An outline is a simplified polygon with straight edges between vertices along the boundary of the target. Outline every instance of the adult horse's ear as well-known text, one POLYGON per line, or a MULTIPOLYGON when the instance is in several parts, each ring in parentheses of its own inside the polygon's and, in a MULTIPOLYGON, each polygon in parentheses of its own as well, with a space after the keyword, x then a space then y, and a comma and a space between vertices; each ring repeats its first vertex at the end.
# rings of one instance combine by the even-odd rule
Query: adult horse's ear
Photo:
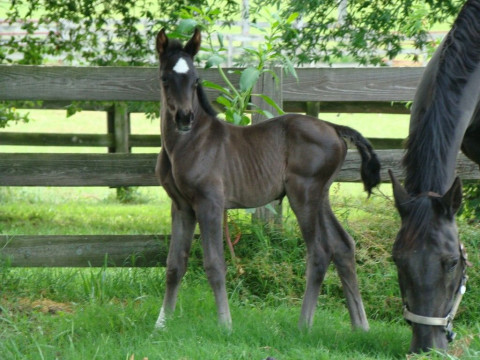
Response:
POLYGON ((196 27, 194 33, 191 38, 187 43, 184 48, 184 51, 189 54, 192 58, 197 54, 200 49, 201 39, 201 33, 198 27, 196 27))
POLYGON ((394 199, 395 199, 395 204, 399 212, 402 217, 406 215, 408 206, 407 205, 411 199, 411 197, 406 191, 396 178, 393 173, 391 169, 389 169, 388 172, 392 183, 394 199))
POLYGON ((446 210, 448 214, 452 216, 456 214, 460 207, 462 202, 462 183, 459 177, 456 177, 452 185, 448 191, 442 196, 441 201, 446 210))
POLYGON ((157 53, 158 53, 160 57, 168 46, 168 38, 166 35, 165 30, 163 27, 157 35, 156 40, 156 47, 157 53))

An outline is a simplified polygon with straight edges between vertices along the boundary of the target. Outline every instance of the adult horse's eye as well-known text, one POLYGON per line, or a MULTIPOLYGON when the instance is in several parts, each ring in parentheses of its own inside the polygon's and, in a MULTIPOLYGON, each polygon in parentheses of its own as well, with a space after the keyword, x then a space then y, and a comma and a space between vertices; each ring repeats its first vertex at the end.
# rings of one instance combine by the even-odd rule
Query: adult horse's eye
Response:
POLYGON ((168 80, 167 76, 163 75, 161 77, 162 84, 165 86, 168 84, 168 80))
POLYGON ((447 261, 446 261, 444 266, 445 266, 446 271, 449 272, 449 273, 454 271, 458 264, 459 260, 457 259, 451 259, 447 261))

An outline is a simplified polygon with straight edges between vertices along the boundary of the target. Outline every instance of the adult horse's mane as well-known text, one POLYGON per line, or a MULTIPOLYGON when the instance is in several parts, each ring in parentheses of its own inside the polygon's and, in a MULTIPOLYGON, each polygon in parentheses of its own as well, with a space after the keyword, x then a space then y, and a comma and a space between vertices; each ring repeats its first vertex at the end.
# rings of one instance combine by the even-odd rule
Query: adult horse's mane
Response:
POLYGON ((408 138, 406 145, 406 153, 403 159, 403 164, 406 170, 405 187, 409 194, 414 195, 429 191, 441 193, 444 189, 446 179, 449 179, 448 169, 445 165, 449 150, 453 144, 455 129, 461 109, 460 107, 462 92, 476 66, 480 61, 480 29, 479 25, 480 4, 473 1, 467 1, 444 42, 440 55, 437 69, 433 74, 434 78, 430 90, 432 94, 423 94, 424 98, 430 99, 430 104, 418 104, 423 107, 417 115, 415 126, 408 138))
POLYGON ((431 202, 429 196, 423 196, 416 198, 412 198, 411 203, 411 214, 404 219, 404 226, 401 230, 403 234, 397 238, 401 240, 394 243, 393 252, 402 250, 411 249, 417 246, 422 246, 424 241, 417 241, 420 240, 427 240, 426 236, 431 229, 431 220, 433 215, 431 202))

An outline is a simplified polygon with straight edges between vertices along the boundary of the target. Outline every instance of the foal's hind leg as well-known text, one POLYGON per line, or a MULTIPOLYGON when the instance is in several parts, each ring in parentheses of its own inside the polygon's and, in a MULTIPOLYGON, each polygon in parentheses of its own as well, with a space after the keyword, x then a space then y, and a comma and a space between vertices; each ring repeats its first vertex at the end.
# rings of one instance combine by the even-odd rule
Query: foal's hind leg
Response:
POLYGON ((322 210, 322 196, 323 188, 317 184, 305 189, 302 177, 289 176, 287 187, 287 195, 291 206, 297 218, 307 249, 307 260, 306 285, 299 322, 300 329, 307 329, 312 326, 314 314, 321 285, 331 260, 332 256, 327 240, 327 236, 323 222, 323 217, 319 216, 322 210))
POLYGON ((172 232, 167 261, 166 278, 166 291, 162 307, 154 328, 164 328, 165 324, 166 316, 172 313, 175 309, 179 287, 182 279, 186 271, 190 249, 192 243, 193 235, 196 223, 195 216, 192 210, 188 208, 180 210, 172 203, 172 232))
POLYGON ((329 240, 333 248, 333 260, 341 280, 344 293, 347 300, 347 304, 351 319, 352 327, 368 330, 369 327, 360 293, 358 283, 355 267, 355 256, 354 258, 355 245, 354 241, 348 233, 343 228, 334 215, 329 204, 326 210, 328 232, 330 233, 329 240))

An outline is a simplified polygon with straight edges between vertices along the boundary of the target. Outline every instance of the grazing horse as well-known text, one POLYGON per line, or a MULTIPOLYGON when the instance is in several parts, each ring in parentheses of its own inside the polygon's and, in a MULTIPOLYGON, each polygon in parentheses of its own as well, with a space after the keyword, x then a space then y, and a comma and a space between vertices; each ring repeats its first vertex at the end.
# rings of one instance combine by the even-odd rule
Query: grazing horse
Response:
POLYGON ((164 327, 166 316, 174 311, 181 280, 185 273, 195 225, 198 221, 202 241, 204 268, 215 298, 219 323, 227 328, 232 327, 225 283, 226 264, 224 259, 222 237, 222 220, 225 209, 259 207, 276 199, 280 200, 286 195, 297 218, 307 247, 307 283, 299 325, 307 328, 311 326, 321 283, 332 258, 341 279, 353 327, 369 329, 356 277, 354 254, 354 242, 335 217, 329 203, 329 188, 340 170, 348 149, 343 138, 349 138, 356 146, 362 158, 361 175, 366 191, 370 192, 380 181, 378 158, 370 145, 360 133, 348 127, 334 125, 311 117, 293 114, 281 116, 252 126, 241 127, 219 120, 207 99, 192 60, 200 48, 201 36, 198 28, 184 47, 179 41, 168 39, 163 28, 157 35, 156 46, 160 63, 161 97, 161 124, 162 146, 156 166, 157 177, 171 199, 172 233, 167 261, 165 298, 156 324, 157 329, 164 327))
POLYGON ((460 179, 455 176, 456 159, 460 148, 471 159, 480 165, 480 0, 470 0, 465 3, 452 28, 428 64, 415 94, 411 115, 410 130, 403 162, 406 172, 404 189, 391 173, 395 203, 401 217, 401 227, 393 247, 393 258, 398 270, 398 278, 404 306, 404 317, 411 323, 413 333, 410 352, 428 351, 433 348, 446 349, 448 342, 453 340, 452 321, 465 289, 467 260, 465 250, 459 241, 455 218, 462 201, 462 187, 460 179))

